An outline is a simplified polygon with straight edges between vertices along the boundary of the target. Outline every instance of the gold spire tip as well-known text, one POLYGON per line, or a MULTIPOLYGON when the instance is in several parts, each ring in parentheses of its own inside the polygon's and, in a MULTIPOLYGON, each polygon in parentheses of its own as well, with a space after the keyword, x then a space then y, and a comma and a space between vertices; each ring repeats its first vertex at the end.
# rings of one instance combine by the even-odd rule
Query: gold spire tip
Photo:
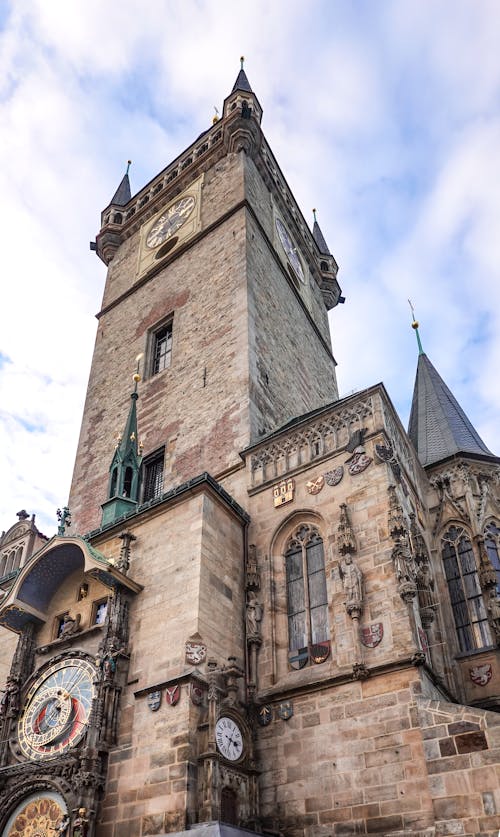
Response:
POLYGON ((244 56, 240 56, 241 69, 243 69, 244 65, 245 58, 244 56))

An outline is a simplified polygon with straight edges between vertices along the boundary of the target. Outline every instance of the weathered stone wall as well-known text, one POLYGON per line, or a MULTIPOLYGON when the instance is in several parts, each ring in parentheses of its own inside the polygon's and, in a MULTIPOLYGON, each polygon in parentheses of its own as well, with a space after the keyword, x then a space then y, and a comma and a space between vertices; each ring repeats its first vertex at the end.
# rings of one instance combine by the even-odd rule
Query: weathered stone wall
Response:
MULTIPOLYGON (((196 667, 185 661, 185 641, 197 633, 208 648, 207 657, 215 658, 220 666, 233 654, 244 667, 243 532, 241 522, 210 494, 202 492, 195 495, 186 494, 182 500, 130 528, 137 540, 132 542, 130 576, 145 587, 130 607, 130 653, 129 684, 122 696, 119 744, 110 752, 110 768, 98 837, 127 837, 181 830, 195 817, 196 797, 197 758, 207 741, 203 732, 207 709, 206 684, 207 661, 196 667), (177 706, 168 705, 165 698, 158 712, 152 712, 147 706, 147 693, 166 684, 180 682, 180 698, 177 706), (203 691, 202 705, 193 705, 190 693, 193 672, 203 691)), ((98 547, 109 557, 117 558, 118 540, 103 540, 98 547)))

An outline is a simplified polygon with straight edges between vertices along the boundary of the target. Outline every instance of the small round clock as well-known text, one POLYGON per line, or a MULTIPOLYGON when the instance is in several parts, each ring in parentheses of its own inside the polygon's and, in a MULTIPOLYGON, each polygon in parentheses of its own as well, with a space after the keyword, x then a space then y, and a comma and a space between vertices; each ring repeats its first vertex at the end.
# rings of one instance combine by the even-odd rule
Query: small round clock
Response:
POLYGON ((294 244, 285 226, 280 218, 276 218, 275 225, 282 246, 291 268, 301 282, 305 283, 305 277, 301 261, 298 255, 297 249, 294 244))
POLYGON ((155 249, 168 240, 185 222, 191 214, 195 206, 195 196, 189 195, 180 199, 170 206, 153 224, 146 238, 146 246, 151 249, 155 249))
POLYGON ((242 733, 236 722, 231 717, 223 716, 217 721, 215 730, 216 736, 216 744, 221 754, 230 761, 235 761, 239 760, 243 753, 244 746, 242 733))
POLYGON ((76 744, 83 736, 86 730, 95 691, 94 682, 96 671, 94 666, 87 660, 76 658, 69 658, 52 665, 37 677, 28 691, 18 723, 18 740, 21 751, 28 759, 41 760, 63 753, 76 744))

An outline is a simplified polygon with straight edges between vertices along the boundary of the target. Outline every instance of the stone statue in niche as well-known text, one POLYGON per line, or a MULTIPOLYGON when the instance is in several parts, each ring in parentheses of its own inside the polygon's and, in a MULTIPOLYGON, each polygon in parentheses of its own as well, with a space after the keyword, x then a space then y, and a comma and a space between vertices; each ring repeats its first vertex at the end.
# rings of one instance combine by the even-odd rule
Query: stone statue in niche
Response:
POLYGON ((343 586, 343 589, 346 596, 345 604, 347 612, 351 615, 356 611, 361 611, 363 598, 363 576, 361 570, 353 560, 351 554, 347 553, 340 564, 339 571, 343 586))
POLYGON ((260 638, 261 636, 262 606, 253 592, 250 592, 248 597, 246 609, 246 617, 247 639, 253 639, 260 638))
POLYGON ((7 680, 5 689, 0 702, 0 717, 15 717, 19 713, 20 705, 20 692, 17 678, 9 677, 7 680))
POLYGON ((497 596, 495 588, 490 593, 490 597, 487 604, 487 609, 489 616, 490 623, 498 643, 500 643, 500 598, 497 596))
POLYGON ((64 639, 78 632, 80 628, 80 623, 81 615, 77 613, 76 618, 71 617, 70 613, 66 613, 63 618, 59 636, 60 639, 64 639))
POLYGON ((88 828, 89 820, 87 816, 87 809, 83 807, 78 810, 77 816, 75 819, 73 825, 73 837, 87 837, 88 828))
POLYGON ((416 574, 416 579, 419 607, 421 613, 422 625, 427 629, 432 624, 434 617, 435 604, 432 592, 434 589, 434 581, 431 574, 429 563, 423 560, 418 566, 416 574))

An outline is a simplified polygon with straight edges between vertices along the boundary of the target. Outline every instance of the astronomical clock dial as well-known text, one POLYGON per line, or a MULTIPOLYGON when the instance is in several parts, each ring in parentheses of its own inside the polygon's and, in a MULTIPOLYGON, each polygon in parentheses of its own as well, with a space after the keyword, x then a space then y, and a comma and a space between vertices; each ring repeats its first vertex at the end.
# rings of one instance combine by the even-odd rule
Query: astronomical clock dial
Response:
POLYGON ((215 730, 217 747, 222 755, 230 761, 235 761, 239 760, 243 752, 243 738, 242 733, 239 727, 233 719, 228 717, 222 717, 217 721, 215 730))
POLYGON ((86 731, 95 690, 94 683, 96 671, 93 665, 84 659, 70 658, 52 665, 37 678, 29 690, 18 723, 18 738, 21 751, 28 759, 43 760, 65 752, 79 741, 86 731))
POLYGON ((196 201, 194 196, 190 195, 180 199, 170 206, 153 224, 146 238, 146 246, 151 249, 155 249, 169 239, 185 222, 191 214, 195 206, 196 201))
POLYGON ((297 249, 294 244, 285 226, 280 218, 276 218, 275 224, 278 236, 288 261, 292 269, 301 282, 305 283, 305 277, 301 261, 298 255, 297 249))

